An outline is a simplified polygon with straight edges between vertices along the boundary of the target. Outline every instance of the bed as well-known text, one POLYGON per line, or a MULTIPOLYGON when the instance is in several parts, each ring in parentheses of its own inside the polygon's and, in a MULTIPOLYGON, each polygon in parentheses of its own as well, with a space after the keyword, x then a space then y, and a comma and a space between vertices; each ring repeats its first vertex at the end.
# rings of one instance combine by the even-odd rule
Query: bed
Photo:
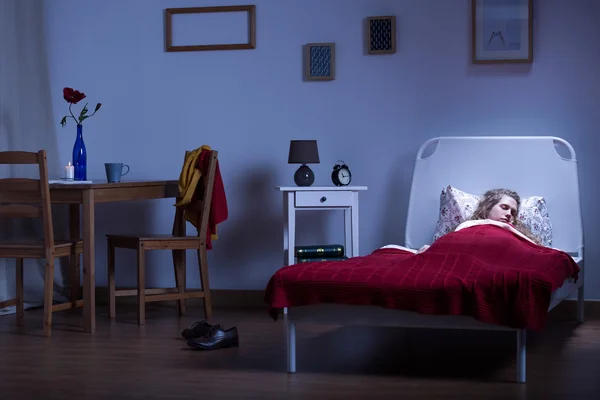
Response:
POLYGON ((584 243, 576 153, 565 139, 546 136, 481 136, 476 137, 439 137, 428 140, 419 149, 416 155, 410 191, 404 245, 385 245, 369 254, 340 261, 308 263, 283 267, 272 276, 264 294, 273 319, 283 318, 287 328, 287 371, 296 372, 296 324, 304 322, 349 325, 361 324, 387 326, 451 329, 510 330, 516 333, 516 382, 526 382, 526 333, 528 329, 543 330, 547 313, 568 297, 577 296, 577 320, 584 322, 584 243), (434 241, 441 221, 441 192, 451 185, 468 193, 481 194, 491 188, 505 187, 517 191, 522 199, 542 196, 551 222, 552 238, 551 245, 539 246, 496 226, 484 224, 444 235, 434 241), (425 253, 413 254, 424 245, 432 245, 425 253), (490 247, 478 252, 475 243, 490 247), (441 270, 451 268, 452 275, 441 270))

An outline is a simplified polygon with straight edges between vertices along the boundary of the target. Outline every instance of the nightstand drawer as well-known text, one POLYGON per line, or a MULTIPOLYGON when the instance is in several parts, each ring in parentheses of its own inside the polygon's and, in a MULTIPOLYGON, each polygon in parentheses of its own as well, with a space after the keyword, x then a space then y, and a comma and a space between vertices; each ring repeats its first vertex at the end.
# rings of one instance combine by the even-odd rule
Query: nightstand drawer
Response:
POLYGON ((299 191, 295 193, 295 207, 324 207, 347 206, 352 206, 352 192, 348 191, 299 191))

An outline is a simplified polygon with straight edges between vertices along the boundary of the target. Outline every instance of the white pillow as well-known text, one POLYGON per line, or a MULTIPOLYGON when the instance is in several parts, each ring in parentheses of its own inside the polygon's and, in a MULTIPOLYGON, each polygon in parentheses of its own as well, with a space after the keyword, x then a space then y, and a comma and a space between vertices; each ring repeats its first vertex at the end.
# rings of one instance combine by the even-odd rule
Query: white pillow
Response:
MULTIPOLYGON (((472 216, 482 196, 467 193, 449 185, 448 187, 442 189, 440 197, 440 208, 438 220, 433 238, 434 241, 446 234, 453 231, 458 225, 467 220, 472 216)), ((533 196, 521 200, 520 208, 518 217, 522 224, 526 227, 536 236, 540 239, 542 245, 548 247, 552 247, 552 226, 548 212, 546 203, 544 198, 540 196, 533 196)))

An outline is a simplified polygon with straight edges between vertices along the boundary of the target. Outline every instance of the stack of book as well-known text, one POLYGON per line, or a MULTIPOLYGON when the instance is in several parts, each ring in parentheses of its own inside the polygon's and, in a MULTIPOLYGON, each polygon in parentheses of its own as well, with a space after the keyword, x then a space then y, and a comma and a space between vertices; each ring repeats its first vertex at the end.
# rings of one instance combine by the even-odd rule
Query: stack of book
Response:
POLYGON ((348 258, 345 254, 345 250, 343 245, 333 244, 328 245, 317 245, 299 246, 295 246, 295 256, 297 260, 297 263, 321 261, 328 261, 343 260, 348 258))

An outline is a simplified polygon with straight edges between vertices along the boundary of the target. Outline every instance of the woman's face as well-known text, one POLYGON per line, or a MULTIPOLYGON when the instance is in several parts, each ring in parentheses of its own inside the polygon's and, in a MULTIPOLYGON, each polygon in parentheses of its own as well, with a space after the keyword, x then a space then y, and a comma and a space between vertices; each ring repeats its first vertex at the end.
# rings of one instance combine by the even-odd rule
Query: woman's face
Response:
POLYGON ((515 199, 509 196, 504 195, 501 200, 497 204, 493 206, 488 216, 488 219, 513 224, 515 219, 517 216, 517 203, 515 199))

